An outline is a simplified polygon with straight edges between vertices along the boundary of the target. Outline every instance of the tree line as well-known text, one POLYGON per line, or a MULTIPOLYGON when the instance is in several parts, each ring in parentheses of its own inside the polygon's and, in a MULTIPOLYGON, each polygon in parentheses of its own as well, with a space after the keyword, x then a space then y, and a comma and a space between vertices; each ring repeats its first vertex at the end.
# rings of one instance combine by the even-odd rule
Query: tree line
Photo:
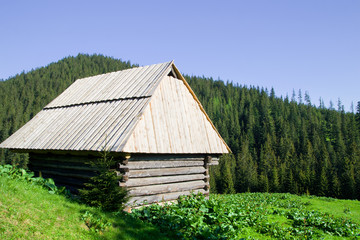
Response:
MULTIPOLYGON (((252 86, 234 85, 233 83, 209 78, 184 75, 220 133, 233 152, 222 157, 219 166, 211 168, 211 192, 228 193, 253 191, 270 192, 288 192, 298 194, 310 194, 343 198, 360 199, 360 101, 353 112, 345 112, 340 100, 336 110, 332 104, 327 109, 321 100, 319 106, 312 105, 309 94, 293 93, 292 97, 277 97, 274 91, 252 86)), ((130 63, 100 55, 88 55, 80 54, 75 57, 68 57, 44 67, 19 74, 0 83, 0 141, 4 140, 29 120, 48 103, 68 87, 76 79, 137 66, 130 63)), ((7 150, 0 150, 0 163, 9 163, 25 168, 28 160, 26 154, 14 154, 7 150)))
POLYGON ((300 90, 297 96, 294 92, 291 98, 276 97, 274 89, 269 90, 257 87, 250 87, 217 81, 210 78, 187 77, 191 86, 199 98, 207 112, 222 136, 228 144, 233 153, 222 158, 219 165, 211 170, 211 184, 213 192, 228 193, 253 191, 268 192, 288 192, 296 194, 311 194, 321 196, 329 196, 339 198, 360 199, 360 102, 358 102, 356 112, 345 112, 344 107, 339 99, 337 110, 332 104, 326 109, 322 100, 318 106, 313 105, 307 92, 303 97, 300 90))

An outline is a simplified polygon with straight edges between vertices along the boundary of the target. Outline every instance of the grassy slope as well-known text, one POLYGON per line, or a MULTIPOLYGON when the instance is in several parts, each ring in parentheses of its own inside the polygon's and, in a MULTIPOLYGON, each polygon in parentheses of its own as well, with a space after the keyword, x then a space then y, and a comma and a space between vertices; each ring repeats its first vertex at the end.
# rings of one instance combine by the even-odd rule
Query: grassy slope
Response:
MULTIPOLYGON (((102 212, 97 209, 91 208, 71 201, 62 196, 49 194, 48 192, 40 187, 21 180, 15 180, 4 177, 0 177, 0 239, 166 239, 157 229, 152 226, 139 221, 126 214, 117 215, 102 212), (112 224, 102 233, 97 233, 90 230, 81 218, 86 211, 99 216, 112 224)), ((360 224, 360 206, 359 201, 341 200, 325 198, 290 195, 286 195, 286 199, 282 200, 280 193, 276 201, 281 202, 297 203, 303 206, 305 205, 307 210, 315 210, 330 213, 337 217, 351 218, 353 222, 360 224)), ((267 215, 267 222, 285 226, 290 226, 292 222, 283 216, 275 215, 267 215)), ((273 239, 270 236, 261 234, 250 227, 242 230, 242 236, 247 237, 251 236, 256 239, 273 239)), ((230 200, 237 195, 219 195, 219 200, 224 201, 230 200)), ((324 239, 343 239, 343 238, 326 235, 324 239)), ((279 208, 265 203, 264 208, 271 209, 279 208)), ((260 198, 268 198, 276 195, 263 194, 260 198)), ((283 209, 290 209, 286 207, 283 209)))
POLYGON ((354 200, 346 200, 322 197, 317 197, 309 196, 311 197, 303 196, 299 197, 297 196, 293 196, 300 199, 302 201, 311 203, 307 207, 308 210, 315 210, 321 212, 326 212, 331 214, 337 217, 349 218, 356 223, 360 225, 360 201, 354 200))
POLYGON ((0 239, 166 239, 153 227, 136 220, 125 214, 118 216, 104 213, 96 209, 85 206, 71 201, 62 196, 49 194, 47 191, 38 186, 32 185, 21 180, 14 180, 0 176, 0 239), (85 223, 81 218, 86 211, 96 214, 113 224, 105 230, 104 233, 98 233, 89 230, 85 223))
MULTIPOLYGON (((328 213, 338 218, 344 218, 349 219, 353 222, 360 225, 360 202, 356 200, 348 200, 329 198, 325 197, 309 196, 304 195, 300 196, 295 195, 291 195, 291 198, 287 200, 289 200, 302 202, 306 206, 305 209, 311 211, 317 211, 323 213, 328 213)), ((280 224, 289 225, 291 221, 283 217, 275 217, 271 220, 280 224)), ((349 238, 326 235, 321 238, 324 239, 347 239, 349 238)), ((353 239, 352 237, 348 239, 353 239)))

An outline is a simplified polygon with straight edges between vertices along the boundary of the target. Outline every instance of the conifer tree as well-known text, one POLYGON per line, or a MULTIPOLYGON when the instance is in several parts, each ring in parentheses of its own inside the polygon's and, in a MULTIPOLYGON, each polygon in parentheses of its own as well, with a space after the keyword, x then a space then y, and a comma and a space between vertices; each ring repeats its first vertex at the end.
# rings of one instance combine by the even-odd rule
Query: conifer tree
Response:
POLYGON ((326 196, 328 192, 328 180, 327 176, 326 167, 324 166, 322 166, 318 181, 318 188, 317 195, 320 196, 326 196))
POLYGON ((271 180, 272 178, 271 185, 271 192, 279 192, 280 189, 280 185, 278 171, 278 167, 274 166, 272 170, 272 176, 271 180))
POLYGON ((116 210, 119 211, 123 209, 125 204, 129 198, 127 189, 119 186, 119 179, 116 175, 114 171, 111 171, 111 168, 116 164, 112 157, 109 156, 109 152, 103 150, 101 158, 100 157, 97 161, 90 163, 98 169, 98 174, 91 178, 89 183, 84 183, 85 187, 79 190, 80 196, 83 202, 91 206, 99 207, 105 210, 114 211, 116 210))
POLYGON ((259 190, 262 192, 269 192, 270 190, 269 182, 268 177, 266 174, 267 173, 262 172, 261 174, 260 172, 259 181, 259 190))
POLYGON ((236 162, 236 167, 235 176, 236 182, 235 186, 236 192, 240 192, 255 191, 257 186, 257 167, 253 160, 253 159, 249 151, 249 141, 245 140, 244 144, 242 145, 241 152, 238 154, 236 162))
POLYGON ((285 191, 293 194, 297 194, 298 193, 297 189, 297 185, 293 175, 293 171, 290 169, 289 168, 287 177, 286 182, 286 186, 285 191))
POLYGON ((219 167, 220 175, 218 180, 216 184, 218 193, 226 194, 230 194, 235 192, 232 175, 231 172, 230 165, 233 158, 232 154, 227 154, 222 157, 219 162, 219 167))
POLYGON ((356 118, 355 116, 358 127, 359 133, 360 131, 360 101, 358 101, 356 109, 356 118))
POLYGON ((341 175, 342 191, 342 195, 344 198, 353 199, 357 196, 356 195, 355 191, 356 191, 355 187, 356 187, 354 171, 354 167, 353 165, 347 157, 344 158, 342 173, 341 175))
POLYGON ((333 171, 332 176, 331 184, 331 188, 330 195, 335 198, 338 198, 340 196, 341 192, 341 185, 337 175, 336 171, 333 171))

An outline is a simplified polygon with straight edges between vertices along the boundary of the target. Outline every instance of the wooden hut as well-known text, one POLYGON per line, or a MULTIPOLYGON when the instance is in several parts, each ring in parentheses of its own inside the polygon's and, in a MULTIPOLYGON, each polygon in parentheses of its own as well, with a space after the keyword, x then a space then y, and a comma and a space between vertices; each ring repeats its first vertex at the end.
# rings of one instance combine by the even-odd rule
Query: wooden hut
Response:
POLYGON ((1 148, 8 148, 15 152, 29 152, 29 169, 41 173, 43 177, 51 177, 59 184, 74 189, 81 187, 94 173, 94 169, 85 163, 97 158, 100 152, 106 148, 118 162, 116 169, 124 175, 119 185, 128 187, 132 196, 131 203, 140 203, 146 199, 148 203, 178 199, 179 195, 189 194, 191 191, 209 194, 209 165, 217 164, 220 155, 231 151, 221 137, 192 90, 172 61, 166 63, 136 68, 79 79, 45 107, 32 119, 0 145, 1 148))

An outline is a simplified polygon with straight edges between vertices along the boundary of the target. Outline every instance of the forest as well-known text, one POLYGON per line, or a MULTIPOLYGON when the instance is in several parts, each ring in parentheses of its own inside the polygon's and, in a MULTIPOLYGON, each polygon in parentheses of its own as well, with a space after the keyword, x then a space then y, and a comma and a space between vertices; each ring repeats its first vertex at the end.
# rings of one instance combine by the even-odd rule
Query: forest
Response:
MULTIPOLYGON (((312 101, 308 93, 302 94, 301 90, 291 96, 280 97, 275 95, 275 90, 252 86, 239 85, 210 78, 184 75, 218 130, 233 152, 222 157, 219 166, 211 168, 211 192, 216 193, 259 192, 285 192, 351 199, 360 199, 360 100, 352 111, 347 112, 339 99, 336 108, 332 102, 327 109, 321 98, 317 107, 312 101)), ((21 73, 4 81, 0 81, 0 143, 28 121, 47 104, 69 86, 76 79, 138 66, 129 62, 100 55, 80 54, 74 57, 70 56, 44 67, 21 73)), ((21 167, 26 167, 28 159, 27 154, 15 154, 5 149, 0 149, 0 164, 8 163, 21 167)))

